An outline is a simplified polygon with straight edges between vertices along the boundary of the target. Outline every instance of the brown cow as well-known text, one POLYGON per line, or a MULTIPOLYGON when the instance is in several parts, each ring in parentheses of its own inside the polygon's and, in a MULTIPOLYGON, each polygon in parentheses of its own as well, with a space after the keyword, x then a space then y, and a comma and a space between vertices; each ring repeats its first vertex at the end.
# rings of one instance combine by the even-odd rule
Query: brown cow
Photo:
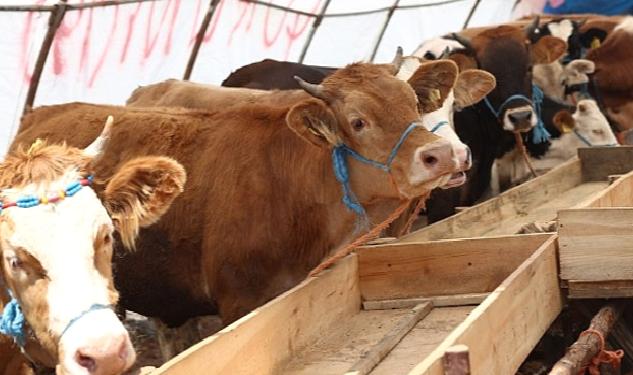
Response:
MULTIPOLYGON (((135 355, 127 332, 112 310, 118 299, 112 277, 112 233, 115 228, 128 245, 132 245, 140 227, 145 227, 159 219, 182 189, 185 179, 183 167, 173 160, 163 157, 147 157, 130 160, 108 174, 109 179, 105 184, 100 173, 94 173, 93 164, 98 161, 104 143, 109 135, 110 128, 107 124, 103 134, 84 150, 60 144, 49 144, 40 141, 13 148, 0 166, 0 196, 3 208, 0 212, 0 284, 10 291, 11 301, 4 294, 2 332, 12 336, 23 349, 30 360, 43 367, 55 367, 59 375, 119 375, 133 364, 135 355), (19 323, 22 314, 27 322, 23 328, 19 323)), ((11 366, 23 366, 18 357, 11 366)))
POLYGON ((428 194, 430 190, 445 182, 457 167, 453 160, 450 144, 418 126, 419 110, 432 111, 439 107, 455 83, 458 70, 453 62, 439 61, 426 70, 419 69, 407 83, 400 80, 385 66, 357 63, 339 70, 319 85, 303 84, 313 96, 290 106, 273 107, 257 104, 249 104, 212 112, 199 112, 173 108, 136 108, 77 104, 43 107, 26 116, 12 147, 30 142, 37 137, 45 137, 53 141, 65 140, 74 145, 83 146, 99 131, 103 117, 112 113, 119 122, 96 169, 103 174, 112 173, 119 164, 135 156, 159 154, 174 157, 186 167, 189 175, 187 189, 155 228, 143 234, 135 252, 117 255, 115 282, 120 291, 122 306, 148 316, 157 317, 171 326, 178 326, 191 317, 219 313, 225 323, 229 323, 296 284, 333 249, 348 243, 360 233, 354 229, 364 221, 346 206, 342 187, 333 170, 332 155, 334 148, 345 145, 366 158, 384 163, 402 138, 388 173, 376 165, 349 158, 349 187, 373 224, 380 222, 403 200, 428 194))

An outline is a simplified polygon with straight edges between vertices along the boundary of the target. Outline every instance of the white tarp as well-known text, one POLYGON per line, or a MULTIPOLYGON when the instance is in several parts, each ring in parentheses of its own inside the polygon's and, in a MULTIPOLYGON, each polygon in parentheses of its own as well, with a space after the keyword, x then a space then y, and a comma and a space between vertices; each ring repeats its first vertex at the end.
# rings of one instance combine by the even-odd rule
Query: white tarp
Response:
MULTIPOLYGON (((35 102, 35 106, 76 101, 116 104, 122 104, 135 87, 171 78, 182 78, 198 27, 209 5, 209 0, 159 0, 147 2, 68 11, 56 36, 41 79, 35 102)), ((222 0, 218 6, 201 48, 191 79, 197 82, 219 84, 230 72, 243 65, 266 58, 297 61, 312 26, 313 18, 239 0, 222 0)), ((18 125, 35 60, 47 29, 49 12, 0 12, 0 55, 0 155, 4 154, 18 125)), ((387 14, 387 10, 352 16, 331 16, 346 13, 386 9, 394 4, 394 0, 331 0, 324 19, 317 31, 306 55, 304 63, 337 66, 370 57, 387 14)), ((391 61, 397 46, 402 46, 406 52, 411 52, 425 39, 460 29, 475 0, 401 0, 399 6, 413 6, 395 12, 380 44, 375 61, 391 61), (415 5, 444 3, 424 8, 415 5)), ((482 0, 470 24, 474 27, 509 20, 514 0, 482 0)), ((319 13, 326 0, 276 0, 268 2, 310 13, 319 13)), ((55 0, 0 0, 0 5, 55 4, 55 0)), ((83 0, 69 0, 72 4, 88 2, 83 0)))

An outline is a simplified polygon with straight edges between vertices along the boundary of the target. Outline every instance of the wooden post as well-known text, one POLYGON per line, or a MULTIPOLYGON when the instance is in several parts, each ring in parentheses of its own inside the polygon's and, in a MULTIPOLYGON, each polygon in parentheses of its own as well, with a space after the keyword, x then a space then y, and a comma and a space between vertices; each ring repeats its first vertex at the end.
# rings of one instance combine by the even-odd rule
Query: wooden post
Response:
POLYGON ((326 0, 318 16, 314 20, 311 28, 298 60, 299 63, 303 63, 309 47, 318 28, 320 26, 331 0, 326 0))
MULTIPOLYGON (((602 343, 600 337, 596 334, 592 333, 588 333, 580 336, 576 342, 568 349, 564 357, 555 364, 549 374, 552 375, 577 375, 579 371, 589 365, 592 359, 600 352, 602 343)), ((622 307, 614 305, 607 305, 598 312, 591 321, 589 329, 600 333, 605 340, 609 334, 615 323, 622 313, 622 307)))
POLYGON ((189 80, 201 46, 205 34, 208 28, 217 7, 217 6, 221 0, 211 0, 209 7, 202 21, 193 46, 186 68, 183 78, 185 80, 189 80))
POLYGON ((476 0, 471 9, 463 25, 462 29, 466 29, 468 26, 473 15, 481 1, 482 0, 476 0))
POLYGON ((60 2, 56 4, 50 15, 49 22, 49 27, 46 35, 44 39, 37 58, 27 94, 23 111, 24 114, 32 108, 34 101, 41 76, 57 30, 60 26, 66 12, 67 0, 60 0, 60 2))
POLYGON ((382 39, 390 21, 394 13, 398 6, 400 0, 395 0, 391 8, 389 8, 386 19, 385 20, 382 27, 375 45, 370 58, 370 61, 373 62, 382 39))
POLYGON ((446 349, 443 359, 444 375, 470 375, 469 351, 467 345, 455 345, 446 349))

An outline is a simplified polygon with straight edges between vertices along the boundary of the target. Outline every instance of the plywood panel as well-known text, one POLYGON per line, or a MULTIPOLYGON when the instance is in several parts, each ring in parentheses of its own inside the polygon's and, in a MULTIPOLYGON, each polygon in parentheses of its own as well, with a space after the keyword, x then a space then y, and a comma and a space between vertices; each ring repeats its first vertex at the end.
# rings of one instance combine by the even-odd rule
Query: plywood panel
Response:
POLYGON ((552 237, 517 269, 480 305, 423 361, 408 374, 413 375, 428 374, 443 375, 442 358, 446 349, 457 344, 467 345, 470 350, 471 374, 476 375, 503 374, 513 374, 533 348, 546 330, 562 309, 562 296, 558 285, 556 251, 556 235, 552 237))
POLYGON ((471 293, 483 293, 492 291, 543 243, 552 236, 547 234, 528 235, 436 241, 419 243, 386 244, 361 248, 358 252, 359 260, 359 271, 361 295, 364 300, 375 300, 396 299, 471 293))
POLYGON ((609 175, 624 174, 633 170, 633 146, 622 146, 620 147, 600 147, 582 148, 578 149, 578 153, 582 166, 582 174, 585 181, 605 181, 609 175))
POLYGON ((352 254, 339 262, 336 266, 317 277, 310 278, 211 337, 190 348, 150 374, 155 375, 161 374, 179 375, 220 374, 274 374, 301 349, 330 327, 356 315, 360 308, 360 296, 358 286, 357 261, 356 256, 352 254))

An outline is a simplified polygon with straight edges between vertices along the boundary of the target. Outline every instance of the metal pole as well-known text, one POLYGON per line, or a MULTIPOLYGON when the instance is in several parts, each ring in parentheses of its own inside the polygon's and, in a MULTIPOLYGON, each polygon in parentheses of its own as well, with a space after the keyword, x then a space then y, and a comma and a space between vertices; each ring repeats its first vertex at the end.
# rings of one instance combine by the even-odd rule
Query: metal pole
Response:
POLYGON ((205 34, 209 26, 213 16, 216 10, 217 6, 221 0, 211 0, 209 8, 202 21, 198 32, 196 36, 195 42, 190 55, 183 78, 185 80, 189 80, 194 66, 205 34))
POLYGON ((370 61, 373 62, 378 50, 380 44, 390 21, 394 13, 398 6, 400 0, 395 0, 394 4, 390 7, 375 45, 370 58, 370 61))
POLYGON ((471 9, 466 19, 462 28, 462 29, 466 29, 477 8, 481 1, 482 0, 476 0, 471 9))
POLYGON ((46 35, 44 39, 37 58, 25 102, 23 113, 27 112, 32 108, 42 73, 53 42, 57 30, 63 20, 66 10, 67 0, 60 0, 60 2, 55 5, 49 19, 49 27, 46 35))
POLYGON ((298 62, 301 63, 304 61, 308 49, 319 26, 320 26, 326 11, 330 3, 330 0, 326 0, 321 10, 321 11, 315 19, 313 23, 309 33, 306 41, 301 52, 298 62))

